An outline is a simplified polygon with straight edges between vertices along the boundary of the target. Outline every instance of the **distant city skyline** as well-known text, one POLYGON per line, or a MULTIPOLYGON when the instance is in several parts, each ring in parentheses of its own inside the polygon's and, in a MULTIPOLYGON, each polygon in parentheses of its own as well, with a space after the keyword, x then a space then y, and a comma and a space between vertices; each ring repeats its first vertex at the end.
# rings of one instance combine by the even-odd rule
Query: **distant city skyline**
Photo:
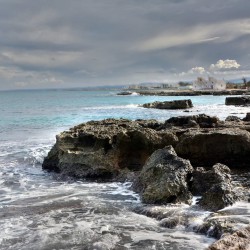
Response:
POLYGON ((201 0, 157 0, 153 1, 145 0, 88 0, 76 1, 56 0, 52 1, 12 0, 0 0, 0 90, 23 88, 66 88, 107 85, 125 85, 146 82, 175 82, 183 80, 193 80, 200 76, 212 75, 220 79, 235 79, 250 76, 250 19, 249 14, 250 2, 246 0, 213 0, 209 1, 201 0))

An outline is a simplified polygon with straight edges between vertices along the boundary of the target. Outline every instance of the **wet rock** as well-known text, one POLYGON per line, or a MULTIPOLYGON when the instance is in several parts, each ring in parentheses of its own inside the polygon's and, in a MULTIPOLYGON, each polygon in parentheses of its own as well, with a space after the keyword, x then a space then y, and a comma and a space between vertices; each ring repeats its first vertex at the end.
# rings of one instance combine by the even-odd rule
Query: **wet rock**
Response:
POLYGON ((228 116, 225 120, 225 121, 236 122, 241 122, 242 121, 239 117, 235 116, 228 116))
POLYGON ((230 169, 226 166, 218 163, 219 164, 214 165, 210 171, 206 171, 202 168, 197 168, 193 173, 193 178, 192 191, 194 195, 202 195, 200 202, 199 200, 199 205, 203 207, 204 209, 212 211, 216 211, 221 209, 234 203, 239 199, 239 196, 235 193, 234 188, 232 184, 230 173, 230 169))
POLYGON ((217 211, 227 206, 231 205, 237 201, 239 197, 237 195, 234 191, 232 186, 228 183, 221 183, 219 184, 214 184, 202 197, 199 203, 199 205, 203 207, 204 209, 212 211, 217 211))
POLYGON ((193 165, 200 166, 211 166, 215 163, 220 162, 229 166, 236 167, 249 167, 250 155, 250 133, 244 130, 236 128, 232 128, 228 129, 204 130, 191 130, 183 134, 179 138, 179 142, 175 148, 176 151, 179 156, 190 160, 193 165))
POLYGON ((247 113, 245 118, 242 119, 245 121, 250 121, 250 113, 247 113))
POLYGON ((66 175, 82 178, 105 179, 112 179, 122 172, 127 170, 136 171, 140 170, 149 156, 158 148, 162 148, 167 145, 176 145, 178 138, 170 131, 165 131, 157 132, 156 130, 149 128, 152 124, 142 120, 137 122, 124 119, 107 119, 102 121, 91 121, 77 126, 58 135, 56 143, 43 162, 43 169, 56 171, 66 175))
POLYGON ((215 127, 218 125, 219 121, 219 120, 217 117, 213 116, 213 117, 205 115, 206 114, 199 114, 201 115, 185 116, 173 117, 169 119, 165 122, 165 125, 171 124, 173 126, 179 126, 184 127, 182 126, 189 127, 194 127, 209 128, 215 127))
POLYGON ((143 107, 146 108, 164 109, 183 109, 192 108, 193 106, 192 101, 189 99, 185 100, 181 100, 169 101, 161 102, 155 101, 157 102, 143 104, 143 107))
POLYGON ((221 183, 231 183, 230 169, 225 165, 219 163, 215 165, 209 170, 207 172, 204 168, 200 167, 196 168, 193 172, 193 174, 192 193, 197 196, 200 196, 204 194, 214 185, 221 183))
POLYGON ((249 106, 250 104, 250 96, 241 96, 239 97, 227 97, 225 101, 225 104, 228 105, 243 106, 249 106))
POLYGON ((159 149, 152 154, 145 164, 134 186, 135 190, 140 192, 141 197, 143 202, 147 203, 156 204, 177 203, 181 203, 181 202, 190 204, 192 196, 188 189, 189 187, 189 183, 193 169, 189 161, 178 157, 174 150, 172 146, 168 146, 163 149, 159 149))
POLYGON ((228 235, 226 235, 222 238, 211 245, 208 249, 209 250, 249 250, 250 248, 250 227, 247 227, 247 228, 240 230, 232 234, 228 235))
POLYGON ((132 95, 132 92, 128 91, 124 91, 117 93, 117 95, 132 95))

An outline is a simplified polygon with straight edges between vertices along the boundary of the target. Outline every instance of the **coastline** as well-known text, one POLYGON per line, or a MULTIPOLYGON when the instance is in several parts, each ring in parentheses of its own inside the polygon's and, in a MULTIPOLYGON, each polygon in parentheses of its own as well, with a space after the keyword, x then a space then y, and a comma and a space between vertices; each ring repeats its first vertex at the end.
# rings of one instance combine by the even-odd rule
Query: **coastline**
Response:
POLYGON ((238 90, 233 89, 220 91, 208 90, 195 91, 191 90, 164 90, 160 89, 156 90, 141 90, 133 89, 135 90, 130 90, 131 92, 135 92, 141 95, 150 96, 192 96, 211 95, 219 96, 228 95, 250 95, 250 90, 246 90, 236 89, 238 90))
POLYGON ((151 211, 151 204, 160 205, 185 203, 189 205, 193 195, 200 195, 198 186, 198 193, 191 193, 189 180, 193 178, 197 185, 202 177, 204 185, 208 185, 202 196, 204 207, 199 207, 212 212, 204 221, 202 225, 193 226, 193 230, 219 239, 224 233, 236 233, 238 220, 234 218, 234 221, 224 216, 222 209, 231 205, 245 197, 250 197, 246 189, 240 197, 238 191, 245 189, 240 186, 233 186, 230 175, 230 168, 217 162, 227 164, 233 171, 233 166, 243 170, 243 163, 247 172, 250 152, 250 124, 248 118, 235 120, 221 121, 217 118, 204 115, 198 116, 173 117, 164 123, 153 120, 140 120, 132 121, 124 119, 117 120, 111 119, 100 121, 93 121, 78 125, 58 135, 56 143, 43 163, 43 168, 50 171, 60 172, 64 175, 79 178, 85 178, 93 181, 132 181, 135 191, 140 194, 143 201, 150 206, 135 212, 159 219, 164 220, 163 226, 173 228, 179 225, 191 228, 191 221, 196 218, 185 216, 180 221, 182 214, 170 220, 168 214, 164 208, 151 211), (172 189, 172 182, 175 188, 166 197, 162 197, 164 185, 168 185, 165 181, 169 176, 176 175, 168 181, 172 189), (161 170, 164 165, 171 165, 172 170, 161 170), (160 170, 156 168, 159 162, 163 164, 160 170), (170 173, 162 179, 165 172, 170 173), (182 181, 178 176, 184 176, 182 181), (164 155, 169 155, 167 160, 164 155), (216 206, 222 201, 221 206, 216 206), (204 166, 206 170, 199 167, 204 166))

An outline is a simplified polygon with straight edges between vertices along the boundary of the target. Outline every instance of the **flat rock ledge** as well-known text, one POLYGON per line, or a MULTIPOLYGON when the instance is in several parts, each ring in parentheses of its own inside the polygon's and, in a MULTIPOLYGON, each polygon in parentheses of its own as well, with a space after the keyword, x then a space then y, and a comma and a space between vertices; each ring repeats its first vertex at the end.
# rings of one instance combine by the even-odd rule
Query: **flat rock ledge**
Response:
POLYGON ((250 96, 242 96, 238 97, 227 97, 225 101, 225 104, 228 105, 243 106, 250 106, 250 96))
POLYGON ((189 99, 185 100, 179 100, 169 101, 159 102, 157 101, 152 103, 148 103, 141 105, 145 108, 149 108, 162 109, 185 109, 192 108, 193 106, 192 101, 189 99))

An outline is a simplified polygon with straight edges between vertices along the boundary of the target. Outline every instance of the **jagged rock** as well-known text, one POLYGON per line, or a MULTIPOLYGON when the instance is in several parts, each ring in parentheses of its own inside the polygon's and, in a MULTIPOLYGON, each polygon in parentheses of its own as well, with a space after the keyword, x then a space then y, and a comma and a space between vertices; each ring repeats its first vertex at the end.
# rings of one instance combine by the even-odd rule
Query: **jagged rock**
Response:
POLYGON ((215 165, 210 170, 206 171, 204 168, 200 167, 196 168, 193 172, 193 176, 192 191, 193 195, 195 195, 200 196, 204 194, 213 186, 217 184, 224 183, 231 183, 231 180, 230 169, 225 165, 219 163, 215 165))
POLYGON ((161 102, 155 101, 157 102, 143 104, 143 107, 146 108, 166 109, 183 109, 192 108, 193 106, 192 101, 189 99, 185 100, 181 100, 169 101, 161 102))
POLYGON ((241 96, 239 97, 227 97, 225 101, 225 104, 228 105, 243 106, 249 106, 250 104, 250 96, 241 96))
POLYGON ((213 117, 205 115, 206 114, 199 114, 201 115, 185 116, 173 117, 169 119, 165 122, 165 125, 171 124, 173 126, 181 126, 192 127, 196 127, 198 126, 204 128, 209 128, 218 126, 219 120, 217 117, 213 116, 213 117))
POLYGON ((195 195, 203 195, 198 204, 207 210, 214 211, 219 210, 236 202, 240 198, 234 191, 231 179, 230 170, 227 166, 218 163, 218 164, 214 165, 211 170, 207 171, 203 168, 197 168, 193 173, 192 193, 195 195))
POLYGON ((91 121, 77 126, 58 135, 56 143, 43 162, 43 169, 52 170, 60 172, 66 175, 83 178, 93 178, 110 179, 127 169, 132 170, 140 170, 149 156, 157 149, 169 145, 176 145, 178 138, 170 131, 163 131, 159 132, 147 127, 147 121, 140 120, 139 122, 122 119, 117 120, 113 119, 109 119, 101 121, 91 121))
POLYGON ((179 139, 179 142, 175 148, 176 151, 179 156, 190 160, 192 164, 196 165, 211 166, 215 163, 220 162, 229 166, 235 167, 239 166, 244 167, 242 166, 249 167, 250 155, 250 133, 247 131, 239 129, 230 128, 230 129, 202 130, 195 130, 189 131, 181 135, 179 139))
POLYGON ((189 183, 193 169, 189 161, 178 157, 174 150, 172 146, 168 146, 163 149, 159 149, 152 154, 145 164, 139 176, 137 181, 134 186, 135 190, 140 192, 141 196, 143 202, 148 203, 155 204, 178 203, 182 202, 190 204, 192 196, 188 189, 189 183))
POLYGON ((245 118, 242 119, 245 121, 250 121, 250 113, 247 113, 245 118))
POLYGON ((213 211, 217 211, 227 206, 231 205, 237 201, 238 197, 234 191, 232 186, 228 183, 222 183, 218 184, 215 184, 204 194, 199 203, 199 205, 206 209, 207 210, 213 211))
POLYGON ((250 248, 250 227, 247 227, 247 228, 240 230, 232 234, 228 235, 226 235, 222 238, 211 245, 208 249, 209 250, 249 250, 250 248))

